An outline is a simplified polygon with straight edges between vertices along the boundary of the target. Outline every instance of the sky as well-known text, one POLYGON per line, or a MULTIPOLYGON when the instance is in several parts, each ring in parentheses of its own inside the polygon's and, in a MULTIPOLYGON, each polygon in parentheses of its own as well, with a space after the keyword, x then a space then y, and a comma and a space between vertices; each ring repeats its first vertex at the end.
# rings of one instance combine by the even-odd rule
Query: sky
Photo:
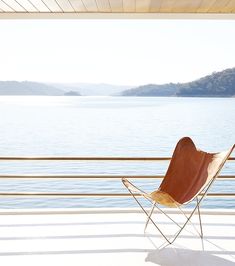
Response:
POLYGON ((93 83, 103 83, 121 85, 132 85, 136 86, 150 83, 159 84, 174 82, 188 82, 209 74, 215 71, 220 71, 227 68, 235 67, 235 20, 159 20, 154 20, 0 20, 0 80, 6 80, 72 83, 80 82, 93 83))

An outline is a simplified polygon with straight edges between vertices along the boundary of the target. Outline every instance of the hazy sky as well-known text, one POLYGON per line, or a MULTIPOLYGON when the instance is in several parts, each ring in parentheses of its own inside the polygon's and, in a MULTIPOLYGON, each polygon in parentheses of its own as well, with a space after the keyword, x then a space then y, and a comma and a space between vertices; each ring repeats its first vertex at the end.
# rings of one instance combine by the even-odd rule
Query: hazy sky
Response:
POLYGON ((235 21, 213 20, 0 20, 0 80, 26 80, 48 82, 74 82, 105 83, 129 85, 137 85, 149 83, 183 82, 190 81, 210 73, 235 66, 235 21))

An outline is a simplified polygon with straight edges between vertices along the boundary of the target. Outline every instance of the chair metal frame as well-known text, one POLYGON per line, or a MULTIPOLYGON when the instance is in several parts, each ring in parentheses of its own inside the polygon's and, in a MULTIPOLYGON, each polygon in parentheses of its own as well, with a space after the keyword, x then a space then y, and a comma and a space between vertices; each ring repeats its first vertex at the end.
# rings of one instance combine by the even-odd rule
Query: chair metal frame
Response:
POLYGON ((203 238, 203 232, 201 214, 200 209, 200 205, 207 194, 210 188, 216 179, 219 173, 235 147, 235 144, 230 150, 227 155, 224 159, 223 163, 214 176, 205 187, 201 187, 203 188, 188 202, 181 205, 186 205, 196 199, 196 204, 189 215, 189 216, 184 212, 180 206, 181 204, 174 206, 178 208, 181 213, 186 219, 185 223, 182 226, 174 220, 165 212, 158 206, 159 204, 151 198, 149 194, 141 190, 125 178, 121 178, 123 183, 135 200, 147 217, 147 221, 146 221, 144 229, 144 233, 145 233, 150 220, 152 223, 159 232, 167 242, 168 244, 172 244, 177 238, 184 229, 189 222, 192 225, 202 240, 203 238), (179 227, 179 229, 172 238, 168 238, 163 232, 152 218, 153 213, 155 208, 156 208, 169 219, 175 224, 179 227), (147 200, 152 203, 152 207, 149 212, 147 211, 137 198, 134 193, 137 193, 142 196, 147 200), (200 229, 200 233, 196 227, 191 221, 192 217, 197 210, 198 214, 200 229), (126 183, 126 182, 130 184, 134 189, 130 189, 126 183))
POLYGON ((151 202, 152 203, 152 207, 149 212, 147 211, 137 198, 135 194, 127 187, 128 190, 147 217, 147 221, 146 221, 144 229, 144 233, 146 233, 147 227, 150 221, 152 222, 152 223, 155 227, 157 229, 167 242, 168 244, 172 244, 177 238, 189 222, 193 226, 195 230, 202 239, 203 237, 202 220, 201 218, 200 205, 204 198, 207 194, 208 191, 215 179, 215 178, 206 186, 205 191, 201 197, 200 196, 196 196, 196 201, 197 201, 196 205, 193 209, 189 216, 184 212, 180 206, 176 206, 182 214, 186 219, 186 221, 182 226, 174 220, 165 212, 160 208, 156 202, 150 200, 149 197, 144 196, 146 194, 142 191, 140 191, 144 198, 151 202), (170 220, 180 228, 173 237, 172 239, 169 239, 162 231, 156 223, 152 218, 152 214, 153 214, 155 208, 156 208, 170 220), (196 229, 195 225, 190 221, 192 217, 196 211, 197 210, 198 212, 199 221, 200 227, 200 232, 196 229))

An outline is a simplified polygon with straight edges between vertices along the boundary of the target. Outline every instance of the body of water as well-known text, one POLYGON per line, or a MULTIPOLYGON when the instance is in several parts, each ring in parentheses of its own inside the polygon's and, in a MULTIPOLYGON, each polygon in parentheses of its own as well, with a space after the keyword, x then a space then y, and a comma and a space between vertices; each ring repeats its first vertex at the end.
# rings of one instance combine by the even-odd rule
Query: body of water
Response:
MULTIPOLYGON (((171 156, 177 141, 184 136, 190 136, 200 149, 212 152, 225 150, 235 143, 235 98, 210 98, 118 97, 88 97, 6 96, 0 96, 0 156, 131 156, 135 157, 152 156, 156 157, 171 156)), ((95 174, 144 175, 164 174, 169 162, 105 162, 7 162, 1 161, 0 166, 0 174, 23 174, 27 173, 40 174, 95 174)), ((0 180, 0 191, 24 191, 90 193, 112 193, 126 192, 120 180, 57 180, 0 180)), ((1 198, 0 208, 60 208, 69 207, 136 207, 134 200, 127 198, 122 199, 114 198, 81 199, 11 198, 1 198)), ((203 207, 211 208, 235 208, 234 199, 219 199, 205 200, 203 207)), ((210 191, 235 193, 235 181, 216 181, 210 191)), ((138 180, 134 182, 147 191, 151 191, 158 187, 159 183, 157 180, 138 180)), ((235 162, 230 162, 224 167, 223 174, 235 174, 235 162)))

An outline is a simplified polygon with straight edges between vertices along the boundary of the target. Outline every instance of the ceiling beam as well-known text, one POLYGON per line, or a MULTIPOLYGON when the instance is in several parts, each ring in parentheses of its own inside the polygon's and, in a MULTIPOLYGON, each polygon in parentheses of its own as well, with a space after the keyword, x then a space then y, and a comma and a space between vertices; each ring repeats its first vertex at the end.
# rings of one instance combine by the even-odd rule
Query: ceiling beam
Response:
POLYGON ((7 12, 0 12, 0 19, 177 19, 197 19, 201 20, 205 19, 216 20, 235 20, 235 13, 223 13, 225 14, 219 13, 88 13, 90 12, 82 13, 64 13, 60 12, 56 13, 40 12, 42 13, 7 12))

